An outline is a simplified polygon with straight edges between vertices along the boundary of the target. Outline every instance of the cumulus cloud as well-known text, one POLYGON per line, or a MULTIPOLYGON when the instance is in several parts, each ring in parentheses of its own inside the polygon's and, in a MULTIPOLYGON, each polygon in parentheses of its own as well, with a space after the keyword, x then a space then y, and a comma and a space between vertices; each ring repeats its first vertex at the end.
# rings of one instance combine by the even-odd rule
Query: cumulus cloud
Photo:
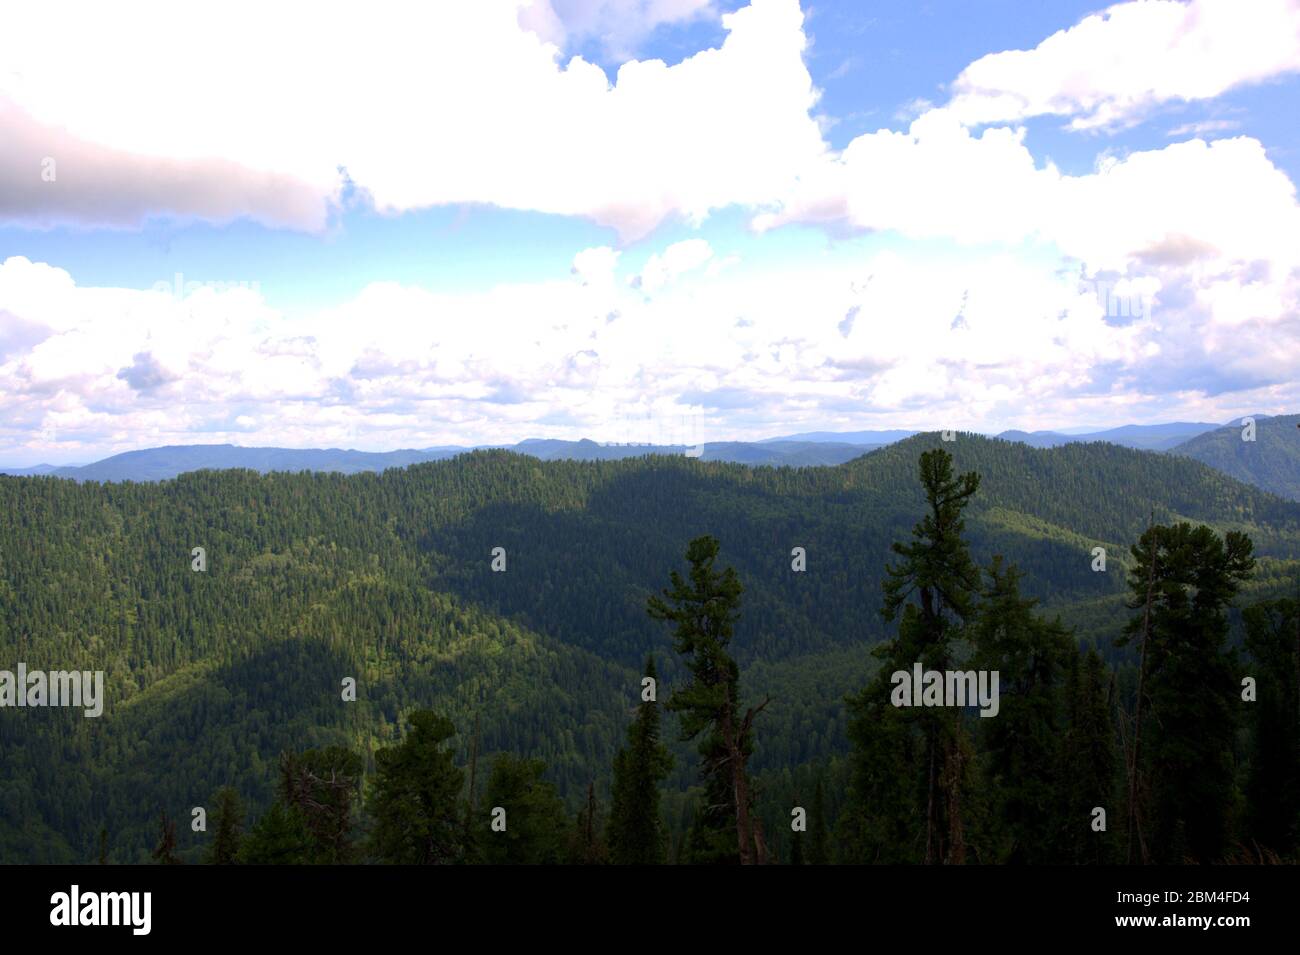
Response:
POLYGON ((679 24, 718 15, 711 0, 532 0, 519 10, 519 24, 561 48, 590 39, 599 41, 606 55, 617 60, 630 59, 644 39, 661 26, 679 24))
POLYGON ((116 376, 120 379, 126 381, 131 388, 140 392, 148 392, 177 379, 178 376, 170 372, 160 364, 154 356, 147 352, 138 352, 133 358, 131 365, 120 370, 116 376))
POLYGON ((248 167, 222 158, 175 158, 107 147, 70 134, 66 129, 39 122, 14 104, 0 88, 0 136, 5 144, 0 153, 0 221, 41 228, 72 222, 87 226, 133 227, 149 216, 195 217, 222 223, 246 215, 267 225, 318 231, 325 227, 327 206, 338 191, 323 180, 318 190, 290 175, 248 167))
POLYGON ((1039 166, 1024 143, 1024 130, 993 126, 976 134, 942 107, 923 114, 904 132, 884 130, 856 137, 840 154, 806 177, 778 211, 757 215, 754 226, 763 230, 794 221, 836 224, 863 230, 892 230, 910 238, 950 237, 965 243, 1041 241, 1095 269, 1125 269, 1132 261, 1157 259, 1162 249, 1234 260, 1279 259, 1288 269, 1300 261, 1300 213, 1293 183, 1270 161, 1260 141, 1246 136, 1208 142, 1198 139, 1100 161, 1094 173, 1067 176, 1050 164, 1039 166))
POLYGON ((580 277, 584 284, 594 283, 603 285, 611 282, 621 253, 607 246, 583 249, 574 258, 570 272, 580 277))
POLYGON ((647 294, 653 294, 683 274, 703 266, 713 258, 714 253, 709 243, 702 239, 691 239, 672 244, 661 254, 652 255, 641 272, 631 278, 630 284, 647 294))
MULTIPOLYGON (((132 223, 157 213, 225 219, 242 213, 273 223, 319 229, 340 194, 340 169, 385 213, 466 201, 589 218, 633 240, 671 216, 697 221, 725 205, 759 205, 781 194, 825 148, 810 112, 817 95, 802 57, 806 42, 798 0, 759 0, 721 18, 726 40, 671 67, 658 60, 625 62, 613 79, 578 56, 563 64, 558 49, 519 23, 521 0, 419 5, 377 2, 358 18, 350 6, 321 4, 307 17, 288 7, 236 0, 215 17, 196 7, 159 3, 136 5, 126 14, 92 3, 77 6, 9 5, 0 10, 0 139, 19 141, 21 149, 0 163, 0 221, 132 223), (49 156, 62 172, 54 183, 40 181, 40 160, 49 156), (286 76, 285 51, 292 51, 292 72, 286 76)), ((641 23, 670 22, 703 13, 701 4, 657 0, 633 5, 641 23)), ((593 6, 596 25, 619 16, 629 4, 614 2, 593 6)))
POLYGON ((1039 115, 1069 116, 1071 128, 1080 130, 1131 124, 1164 102, 1209 100, 1237 87, 1300 72, 1300 5, 1292 0, 1191 0, 1145 0, 1117 4, 1047 38, 1032 50, 1014 50, 985 55, 964 69, 954 83, 949 110, 965 124, 1008 123, 1039 115))
MULTIPOLYGON (((516 440, 525 433, 624 440, 672 439, 617 425, 701 415, 717 423, 688 441, 840 427, 1042 427, 1070 419, 1100 424, 1169 415, 1207 420, 1295 406, 1300 394, 1300 211, 1294 186, 1254 137, 1196 139, 1100 158, 1089 173, 1072 176, 1034 158, 1019 120, 1042 113, 1069 116, 1079 130, 1125 125, 1164 101, 1201 99, 1292 70, 1294 5, 1263 0, 1227 24, 1220 4, 1124 3, 1028 50, 987 56, 963 72, 946 107, 917 102, 907 129, 867 132, 832 154, 809 115, 817 97, 805 67, 802 16, 794 0, 762 0, 722 18, 726 42, 677 64, 627 61, 613 78, 559 48, 600 34, 614 0, 577 13, 559 0, 529 9, 507 1, 456 5, 457 30, 444 6, 383 9, 372 19, 258 8, 256 32, 239 13, 188 24, 175 8, 133 21, 93 6, 70 36, 41 4, 3 9, 0 27, 0 132, 17 146, 0 156, 0 222, 132 224, 157 213, 323 229, 344 169, 382 211, 468 201, 587 217, 637 239, 673 216, 697 222, 726 204, 756 207, 755 231, 812 222, 836 234, 890 232, 891 242, 753 267, 698 237, 653 249, 633 276, 612 244, 575 250, 567 274, 460 294, 384 281, 322 308, 276 310, 253 288, 201 288, 189 294, 78 286, 66 271, 16 256, 0 265, 0 440, 34 457, 84 458, 126 446, 220 440, 287 445, 404 446, 516 440), (296 83, 282 83, 281 52, 292 43, 296 83), (248 69, 231 74, 222 58, 238 46, 248 69), (52 181, 40 176, 47 155, 58 163, 52 181), (204 40, 177 45, 167 31, 204 40)), ((702 14, 706 4, 637 4, 643 30, 702 14)))
POLYGON ((0 441, 27 459, 83 460, 135 445, 228 440, 248 444, 385 448, 516 440, 525 435, 687 442, 836 427, 1045 426, 1064 420, 1119 421, 1160 411, 1226 419, 1247 410, 1280 409, 1300 399, 1293 372, 1300 363, 1300 281, 1251 265, 1229 268, 1172 264, 1145 276, 1105 273, 1105 283, 1046 260, 985 248, 953 259, 905 249, 818 263, 680 272, 670 295, 648 296, 622 282, 590 283, 577 274, 456 294, 376 282, 348 301, 300 314, 272 310, 255 290, 201 290, 184 299, 151 291, 79 287, 62 271, 14 257, 0 266, 0 316, 26 335, 0 363, 0 441), (685 415, 706 423, 687 434, 672 430, 685 415), (1151 305, 1119 315, 1114 305, 1134 299, 1151 305))

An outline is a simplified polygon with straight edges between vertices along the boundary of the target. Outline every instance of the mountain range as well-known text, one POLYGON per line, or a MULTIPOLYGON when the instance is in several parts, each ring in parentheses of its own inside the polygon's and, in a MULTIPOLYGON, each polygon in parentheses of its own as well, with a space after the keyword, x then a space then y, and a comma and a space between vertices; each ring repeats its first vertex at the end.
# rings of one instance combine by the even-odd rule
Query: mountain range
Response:
MULTIPOLYGON (((639 692, 641 663, 653 652, 666 688, 686 678, 667 629, 646 615, 646 597, 664 586, 692 537, 712 533, 745 587, 733 645, 747 700, 769 696, 752 763, 766 793, 761 809, 773 830, 818 766, 830 791, 842 791, 837 761, 847 749, 846 695, 860 690, 875 666, 870 649, 892 631, 879 613, 891 542, 905 540, 927 505, 916 474, 920 453, 941 446, 982 479, 965 521, 973 556, 984 567, 1001 554, 1023 571, 1023 590, 1120 669, 1121 689, 1132 684, 1114 641, 1131 615, 1124 605, 1131 547, 1150 522, 1196 521, 1249 534, 1259 562, 1246 601, 1292 592, 1300 565, 1300 507, 1188 458, 1091 441, 1045 449, 966 433, 949 443, 933 432, 909 437, 834 467, 762 468, 676 456, 549 461, 500 450, 476 451, 375 473, 256 473, 251 470, 201 470, 168 481, 112 482, 0 478, 0 658, 47 671, 69 666, 106 672, 103 718, 49 708, 0 722, 7 774, 0 782, 0 862, 94 859, 105 827, 112 862, 148 862, 161 805, 175 817, 225 785, 236 786, 256 816, 272 801, 280 752, 339 745, 367 754, 400 738, 403 713, 433 707, 453 721, 462 761, 478 736, 485 764, 502 751, 540 758, 571 809, 580 807, 592 780, 605 779, 639 692), (357 701, 339 703, 340 679, 357 677, 357 701), (806 550, 806 572, 792 573, 791 553, 806 550), (1105 573, 1094 569, 1096 547, 1110 555, 1105 573), (496 547, 510 560, 498 574, 491 564, 496 547), (192 566, 195 547, 205 548, 205 572, 192 566)), ((664 813, 680 836, 698 790, 692 746, 677 742, 664 813)), ((181 825, 179 852, 197 861, 204 842, 181 825)), ((675 717, 664 727, 665 740, 677 740, 675 717)))
MULTIPOLYGON (((700 445, 608 444, 588 440, 526 439, 514 445, 448 446, 375 452, 346 449, 297 449, 239 446, 227 444, 169 446, 125 452, 85 465, 0 468, 0 474, 61 477, 82 481, 157 481, 199 470, 245 468, 263 473, 312 471, 344 473, 377 472, 490 448, 509 450, 544 460, 619 460, 655 455, 673 455, 758 466, 834 466, 919 433, 905 430, 810 432, 753 441, 706 442, 700 445)), ((1257 416, 1255 441, 1242 440, 1242 418, 1224 425, 1197 422, 1176 422, 1148 425, 1131 425, 1083 433, 1004 431, 995 437, 1040 449, 1078 443, 1103 442, 1133 449, 1174 453, 1199 460, 1237 479, 1294 500, 1300 500, 1300 415, 1257 416)))

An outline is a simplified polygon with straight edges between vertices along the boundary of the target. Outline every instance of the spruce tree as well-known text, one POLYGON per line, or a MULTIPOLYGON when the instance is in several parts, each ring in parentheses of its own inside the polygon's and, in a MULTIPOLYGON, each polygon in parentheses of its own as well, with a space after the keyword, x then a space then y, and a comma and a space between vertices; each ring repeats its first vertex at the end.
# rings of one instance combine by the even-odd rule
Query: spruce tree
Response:
MULTIPOLYGON (((636 718, 628 728, 626 745, 619 750, 614 760, 610 815, 606 835, 611 863, 627 865, 663 864, 665 860, 666 840, 660 809, 661 796, 660 787, 672 768, 672 757, 661 740, 659 704, 656 699, 643 699, 637 709, 636 718)), ((657 675, 653 657, 647 657, 644 676, 657 682, 657 675)))
POLYGON ((713 568, 720 548, 717 540, 708 535, 691 540, 686 553, 690 568, 688 581, 675 570, 670 573, 671 588, 647 600, 650 617, 674 624, 674 650, 686 657, 691 679, 686 687, 675 690, 666 707, 680 714, 683 740, 701 739, 699 748, 706 803, 695 818, 700 831, 692 833, 692 850, 698 854, 708 853, 714 861, 727 861, 724 847, 728 831, 736 846, 735 861, 744 864, 765 864, 766 848, 760 824, 753 811, 753 791, 746 765, 753 748, 752 726, 755 716, 767 705, 767 701, 739 716, 739 669, 727 650, 733 635, 743 588, 733 568, 718 571, 713 568))

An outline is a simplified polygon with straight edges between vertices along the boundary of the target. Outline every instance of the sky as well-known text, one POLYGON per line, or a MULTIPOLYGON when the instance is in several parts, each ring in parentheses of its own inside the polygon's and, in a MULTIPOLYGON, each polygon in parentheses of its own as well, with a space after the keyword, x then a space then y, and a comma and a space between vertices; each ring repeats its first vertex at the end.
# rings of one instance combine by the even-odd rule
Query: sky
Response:
POLYGON ((1019 0, 751 0, 483 0, 470 4, 272 5, 234 1, 216 5, 53 3, 0 6, 0 465, 82 463, 133 448, 199 443, 376 449, 505 443, 536 437, 670 443, 757 439, 804 431, 1073 429, 1178 420, 1213 422, 1300 410, 1300 0, 1131 0, 1113 5, 1019 0))

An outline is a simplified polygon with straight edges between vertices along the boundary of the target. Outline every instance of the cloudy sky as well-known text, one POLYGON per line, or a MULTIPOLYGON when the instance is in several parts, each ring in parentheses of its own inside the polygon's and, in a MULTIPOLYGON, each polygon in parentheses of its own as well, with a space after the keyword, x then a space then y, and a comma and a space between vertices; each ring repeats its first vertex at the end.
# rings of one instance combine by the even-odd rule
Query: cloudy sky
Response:
POLYGON ((196 4, 12 4, 0 8, 0 464, 84 462, 130 448, 189 443, 385 449, 554 437, 675 442, 870 428, 1064 428, 1300 411, 1300 0, 1135 0, 1114 5, 1013 0, 478 0, 474 3, 277 5, 228 1, 204 11, 196 4))

